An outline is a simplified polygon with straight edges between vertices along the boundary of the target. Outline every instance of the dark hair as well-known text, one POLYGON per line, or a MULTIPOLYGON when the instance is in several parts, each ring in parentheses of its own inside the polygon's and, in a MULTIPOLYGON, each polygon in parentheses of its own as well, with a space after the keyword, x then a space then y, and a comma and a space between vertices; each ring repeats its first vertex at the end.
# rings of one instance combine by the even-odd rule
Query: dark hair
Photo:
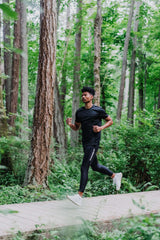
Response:
POLYGON ((95 90, 93 88, 89 87, 84 87, 81 89, 82 93, 84 92, 88 92, 92 95, 94 96, 95 94, 95 90))

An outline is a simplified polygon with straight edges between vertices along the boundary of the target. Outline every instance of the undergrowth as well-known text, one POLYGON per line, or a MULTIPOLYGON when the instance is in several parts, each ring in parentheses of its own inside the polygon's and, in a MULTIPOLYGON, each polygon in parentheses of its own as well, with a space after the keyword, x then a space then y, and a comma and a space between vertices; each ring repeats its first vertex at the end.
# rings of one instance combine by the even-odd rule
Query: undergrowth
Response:
POLYGON ((152 214, 148 216, 139 216, 134 218, 128 219, 122 219, 109 225, 110 224, 103 223, 95 224, 88 221, 84 221, 83 224, 75 226, 48 231, 42 230, 44 229, 38 230, 38 229, 33 233, 25 235, 20 232, 16 235, 12 237, 12 240, 69 240, 137 240, 160 240, 160 214, 154 215, 152 214))

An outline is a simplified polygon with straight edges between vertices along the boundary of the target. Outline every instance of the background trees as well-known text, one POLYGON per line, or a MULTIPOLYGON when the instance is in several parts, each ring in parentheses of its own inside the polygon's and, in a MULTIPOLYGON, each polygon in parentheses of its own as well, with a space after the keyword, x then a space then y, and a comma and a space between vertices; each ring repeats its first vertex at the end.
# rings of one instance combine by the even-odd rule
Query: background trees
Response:
MULTIPOLYGON (((81 135, 73 135, 65 124, 65 118, 70 116, 74 119, 76 109, 83 104, 80 102, 81 89, 84 85, 93 86, 98 86, 97 93, 101 93, 95 103, 101 105, 112 117, 114 121, 122 119, 120 125, 129 121, 134 129, 146 126, 150 128, 155 126, 158 130, 159 124, 160 94, 160 51, 159 10, 159 5, 154 1, 149 2, 144 0, 138 1, 92 1, 58 1, 58 23, 56 36, 52 39, 41 30, 40 15, 40 2, 29 0, 25 7, 23 1, 5 0, 0 5, 3 15, 3 40, 1 50, 1 62, 5 64, 2 73, 3 94, 4 116, 6 113, 9 121, 7 136, 3 133, 0 142, 2 142, 1 151, 1 163, 7 162, 6 159, 16 165, 14 161, 19 158, 8 150, 11 146, 26 147, 29 154, 29 146, 31 142, 32 156, 35 147, 39 145, 36 151, 39 160, 32 161, 35 172, 40 170, 39 164, 43 167, 43 157, 45 163, 43 179, 39 176, 35 182, 39 184, 46 182, 47 164, 49 157, 49 149, 51 134, 53 139, 53 145, 50 146, 55 160, 55 156, 60 160, 65 157, 59 156, 60 150, 66 148, 66 135, 68 147, 72 144, 79 143, 81 135), (50 55, 55 49, 55 38, 56 40, 56 81, 54 85, 54 108, 52 113, 45 110, 53 108, 51 101, 52 97, 48 92, 51 87, 48 75, 53 75, 53 60, 50 55), (46 130, 47 119, 53 119, 53 124, 46 130), (41 42, 45 36, 45 42, 50 41, 45 47, 41 42), (4 149, 5 140, 9 147, 4 149), (52 126, 53 125, 53 134, 50 133, 52 126), (29 137, 23 140, 24 135, 29 137), (25 120, 29 125, 24 125, 25 120), (41 154, 42 149, 46 154, 41 154), (46 64, 50 63, 50 69, 46 64), (47 139, 47 145, 43 142, 47 139), (25 14, 27 12, 27 23, 25 14), (44 96, 42 103, 40 99, 44 96), (22 24, 20 29, 20 19, 22 24), (27 32, 23 30, 27 27, 27 32)), ((24 178, 24 171, 26 167, 27 153, 21 178, 24 178)), ((136 157, 132 155, 130 159, 134 161, 136 157)), ((53 25, 46 26, 50 28, 53 32, 53 25)), ((18 170, 13 170, 14 174, 18 174, 18 170)), ((46 22, 52 23, 49 17, 46 22)), ((114 135, 110 138, 114 141, 114 135)), ((28 183, 34 181, 30 179, 28 183)))

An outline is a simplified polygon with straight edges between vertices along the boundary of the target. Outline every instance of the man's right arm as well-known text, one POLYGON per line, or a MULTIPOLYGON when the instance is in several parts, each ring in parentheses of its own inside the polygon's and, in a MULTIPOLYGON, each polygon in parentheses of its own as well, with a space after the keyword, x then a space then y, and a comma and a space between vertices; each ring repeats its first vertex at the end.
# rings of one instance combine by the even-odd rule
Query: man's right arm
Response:
POLYGON ((71 129, 75 131, 79 130, 81 124, 77 122, 74 123, 76 124, 72 124, 72 118, 68 118, 67 117, 66 122, 70 127, 71 129))

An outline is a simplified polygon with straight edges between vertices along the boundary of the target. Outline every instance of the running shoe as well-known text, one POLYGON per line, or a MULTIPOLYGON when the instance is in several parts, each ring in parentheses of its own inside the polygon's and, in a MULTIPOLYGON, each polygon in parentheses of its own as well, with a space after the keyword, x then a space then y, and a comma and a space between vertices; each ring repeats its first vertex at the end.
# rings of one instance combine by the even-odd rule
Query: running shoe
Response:
POLYGON ((116 189, 117 191, 120 190, 121 185, 122 173, 120 172, 121 173, 116 173, 114 178, 113 179, 113 184, 116 185, 116 189))
POLYGON ((82 197, 78 194, 71 196, 67 195, 67 198, 75 204, 79 206, 81 206, 82 202, 82 197))

